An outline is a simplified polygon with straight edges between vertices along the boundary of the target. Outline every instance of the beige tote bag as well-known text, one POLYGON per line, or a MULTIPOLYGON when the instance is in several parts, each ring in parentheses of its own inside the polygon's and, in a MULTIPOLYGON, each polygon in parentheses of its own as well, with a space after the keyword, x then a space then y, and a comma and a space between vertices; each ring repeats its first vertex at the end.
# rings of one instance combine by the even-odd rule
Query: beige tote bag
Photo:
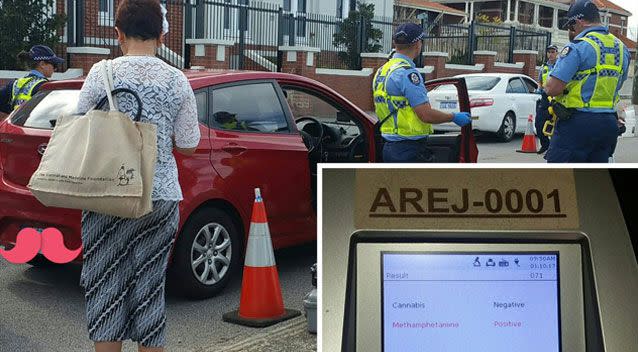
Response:
POLYGON ((58 119, 50 140, 37 171, 32 175, 28 187, 37 199, 46 206, 86 210, 104 214, 127 218, 138 218, 153 211, 151 197, 157 152, 157 125, 139 122, 142 110, 141 100, 135 92, 127 89, 113 90, 111 60, 101 62, 107 95, 94 109, 81 116, 62 116, 58 119), (140 108, 134 121, 118 110, 113 96, 119 93, 133 94, 140 108), (109 99, 110 112, 98 111, 109 99))

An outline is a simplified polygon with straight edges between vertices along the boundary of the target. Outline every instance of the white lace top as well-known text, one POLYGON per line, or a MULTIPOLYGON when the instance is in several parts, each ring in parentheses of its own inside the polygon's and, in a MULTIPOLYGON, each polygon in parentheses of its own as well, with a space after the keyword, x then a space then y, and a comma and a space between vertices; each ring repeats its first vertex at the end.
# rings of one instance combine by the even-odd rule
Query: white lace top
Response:
MULTIPOLYGON (((153 185, 152 200, 160 200, 179 201, 183 199, 178 179, 178 171, 176 162, 172 153, 174 136, 176 146, 182 148, 194 148, 200 143, 200 134, 195 97, 187 79, 181 71, 165 63, 159 58, 143 56, 124 56, 113 60, 114 88, 126 88, 137 92, 143 104, 141 122, 153 123, 158 126, 158 157, 153 185)), ((77 109, 78 113, 83 114, 93 108, 106 94, 103 81, 100 62, 92 68, 85 81, 81 91, 77 109)), ((119 110, 134 118, 138 108, 135 99, 128 93, 116 95, 119 110)))

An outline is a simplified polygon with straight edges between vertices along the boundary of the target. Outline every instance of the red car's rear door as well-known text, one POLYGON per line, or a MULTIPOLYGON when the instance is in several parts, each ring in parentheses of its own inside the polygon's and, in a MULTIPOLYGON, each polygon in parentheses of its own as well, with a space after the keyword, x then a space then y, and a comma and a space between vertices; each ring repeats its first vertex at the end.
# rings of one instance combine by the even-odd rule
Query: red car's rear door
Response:
POLYGON ((260 188, 264 199, 275 246, 283 246, 310 239, 315 233, 315 229, 308 226, 312 222, 313 214, 311 203, 308 152, 287 111, 284 107, 285 101, 278 86, 273 81, 250 81, 213 87, 211 91, 209 121, 212 147, 211 160, 214 168, 223 180, 223 184, 213 186, 224 187, 246 213, 250 214, 254 196, 254 188, 260 188))

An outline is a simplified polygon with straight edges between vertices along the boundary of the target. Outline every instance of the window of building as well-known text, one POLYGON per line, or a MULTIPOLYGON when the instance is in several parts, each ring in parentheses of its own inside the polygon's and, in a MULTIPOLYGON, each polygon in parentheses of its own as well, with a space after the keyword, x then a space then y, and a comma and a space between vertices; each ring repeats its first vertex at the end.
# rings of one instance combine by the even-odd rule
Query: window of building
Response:
POLYGON ((101 26, 114 26, 114 0, 99 0, 98 24, 101 26))
POLYGON ((567 30, 563 28, 563 27, 567 20, 566 13, 567 15, 567 11, 558 9, 558 14, 558 25, 557 23, 558 28, 562 30, 567 30))
POLYGON ((502 1, 489 1, 485 2, 474 2, 474 10, 475 16, 480 15, 488 16, 490 20, 495 18, 505 21, 506 19, 507 3, 502 1))
POLYGON ((519 2, 518 21, 523 24, 533 24, 534 10, 534 4, 522 1, 519 2))
POLYGON ((543 6, 539 6, 539 24, 541 27, 548 28, 552 28, 553 26, 553 21, 554 9, 550 7, 543 6))
POLYGON ((621 33, 626 34, 626 17, 621 17, 621 33))

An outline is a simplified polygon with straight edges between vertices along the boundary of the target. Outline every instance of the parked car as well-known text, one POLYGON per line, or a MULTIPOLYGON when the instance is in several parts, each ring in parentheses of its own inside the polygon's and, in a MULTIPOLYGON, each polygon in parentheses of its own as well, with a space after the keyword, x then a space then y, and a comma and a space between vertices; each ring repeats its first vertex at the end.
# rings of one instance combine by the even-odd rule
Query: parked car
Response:
POLYGON ((622 133, 621 137, 632 137, 636 136, 636 118, 635 109, 634 105, 627 101, 621 101, 616 107, 617 112, 619 116, 620 122, 624 127, 624 133, 622 133))
MULTIPOLYGON (((169 267, 169 277, 184 295, 196 298, 210 297, 221 290, 242 265, 243 250, 247 239, 255 188, 259 186, 266 204, 273 244, 276 249, 316 240, 316 171, 318 162, 379 162, 383 143, 378 132, 378 121, 323 84, 301 76, 280 73, 238 72, 189 72, 187 76, 196 96, 202 138, 195 154, 188 157, 175 153, 184 199, 180 204, 180 224, 169 267), (203 259, 208 245, 214 246, 219 252, 212 263, 203 259)), ((80 211, 45 207, 35 199, 26 186, 39 164, 57 117, 64 113, 74 113, 82 80, 46 83, 32 99, 0 124, 0 246, 14 246, 17 233, 24 227, 40 229, 55 227, 62 231, 66 247, 73 249, 81 246, 80 211)), ((37 257, 31 264, 44 265, 49 263, 42 257, 37 257)), ((462 91, 467 106, 467 92, 462 91)), ((460 82, 450 80, 439 84, 460 82)))
MULTIPOLYGON (((487 73, 485 74, 470 74, 454 76, 457 78, 465 78, 470 100, 470 105, 473 118, 473 129, 484 132, 495 133, 499 140, 503 142, 511 141, 516 133, 524 133, 527 125, 527 120, 530 115, 536 116, 536 102, 541 96, 534 93, 538 87, 537 83, 528 76, 519 74, 487 73)), ((449 112, 458 112, 458 100, 455 87, 451 85, 442 85, 429 92, 430 102, 433 108, 449 112)), ((451 123, 434 125, 434 130, 440 132, 459 131, 458 127, 451 123)))

